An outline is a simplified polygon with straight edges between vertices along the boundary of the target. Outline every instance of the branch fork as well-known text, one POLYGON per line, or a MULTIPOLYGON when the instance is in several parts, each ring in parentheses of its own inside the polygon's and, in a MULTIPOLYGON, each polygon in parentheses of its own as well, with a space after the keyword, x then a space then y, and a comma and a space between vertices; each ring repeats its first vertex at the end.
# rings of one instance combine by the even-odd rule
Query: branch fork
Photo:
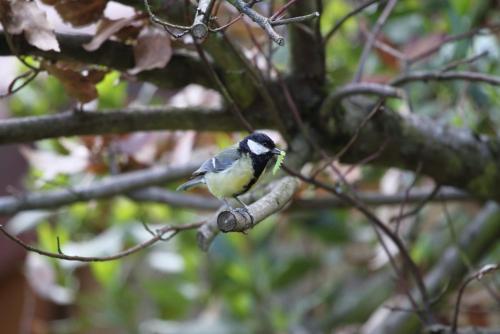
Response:
MULTIPOLYGON (((285 39, 273 29, 274 26, 304 22, 305 21, 319 17, 321 15, 317 12, 297 17, 282 19, 275 19, 282 14, 282 10, 269 18, 262 15, 251 8, 257 1, 252 1, 248 3, 242 0, 227 0, 241 13, 238 17, 222 27, 213 29, 207 25, 210 20, 213 7, 215 0, 200 0, 197 7, 194 20, 192 26, 185 26, 173 24, 163 20, 158 17, 153 13, 149 4, 148 0, 144 0, 144 5, 152 22, 161 25, 169 34, 175 38, 179 38, 189 33, 196 39, 201 40, 205 39, 209 32, 216 32, 225 29, 240 19, 242 15, 246 15, 261 27, 268 34, 272 41, 281 46, 285 45, 285 39), (181 30, 179 33, 174 33, 171 29, 181 30)), ((290 5, 296 1, 292 0, 287 4, 290 5)))

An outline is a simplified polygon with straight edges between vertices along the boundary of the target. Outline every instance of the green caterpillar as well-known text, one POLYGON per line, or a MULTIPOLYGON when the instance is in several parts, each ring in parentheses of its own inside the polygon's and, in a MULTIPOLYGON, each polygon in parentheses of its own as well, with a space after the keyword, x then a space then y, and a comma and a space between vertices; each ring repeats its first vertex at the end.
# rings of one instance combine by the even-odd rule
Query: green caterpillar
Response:
POLYGON ((283 163, 284 159, 286 155, 286 153, 285 151, 281 151, 280 155, 278 156, 275 164, 272 171, 272 174, 275 175, 280 168, 282 163, 283 163))

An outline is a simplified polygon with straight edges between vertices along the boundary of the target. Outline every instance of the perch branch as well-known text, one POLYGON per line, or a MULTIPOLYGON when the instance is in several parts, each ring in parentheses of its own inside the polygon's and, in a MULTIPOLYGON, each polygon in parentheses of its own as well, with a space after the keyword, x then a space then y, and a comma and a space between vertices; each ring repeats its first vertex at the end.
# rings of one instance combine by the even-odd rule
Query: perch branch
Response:
POLYGON ((263 220, 272 214, 280 210, 289 202, 296 191, 298 189, 299 183, 297 179, 290 177, 285 177, 276 183, 272 191, 248 207, 249 215, 250 213, 254 219, 249 219, 247 215, 232 211, 222 211, 217 218, 217 225, 222 232, 243 232, 254 227, 263 220))

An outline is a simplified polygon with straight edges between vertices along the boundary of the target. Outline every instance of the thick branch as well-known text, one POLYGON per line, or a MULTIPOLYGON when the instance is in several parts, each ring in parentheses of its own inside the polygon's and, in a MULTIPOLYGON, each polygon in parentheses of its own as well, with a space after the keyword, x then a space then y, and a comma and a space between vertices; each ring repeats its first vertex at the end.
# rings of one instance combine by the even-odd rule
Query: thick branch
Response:
MULTIPOLYGON (((98 50, 91 52, 85 50, 82 45, 89 42, 93 36, 89 35, 79 35, 57 34, 57 38, 62 52, 43 51, 30 45, 21 35, 14 36, 14 41, 17 49, 21 55, 33 55, 42 57, 51 60, 68 60, 77 61, 89 64, 101 65, 121 71, 125 71, 135 67, 133 47, 122 43, 111 41, 107 41, 102 44, 98 50)), ((196 83, 210 88, 212 85, 205 73, 203 66, 197 59, 191 56, 178 54, 174 54, 167 66, 161 69, 156 69, 142 72, 138 75, 139 79, 157 84, 158 86, 166 88, 180 88, 192 83, 196 83)), ((3 31, 0 34, 0 56, 13 55, 7 43, 3 31)))
MULTIPOLYGON (((27 142, 41 139, 65 136, 106 134, 113 133, 126 133, 136 131, 193 129, 207 131, 234 131, 243 130, 241 123, 229 112, 196 108, 188 108, 184 109, 164 107, 136 107, 123 110, 68 112, 45 116, 16 118, 0 121, 0 144, 27 142)), ((256 127, 273 127, 267 122, 255 114, 249 115, 256 127)))
MULTIPOLYGON (((385 166, 399 167, 414 170, 421 164, 422 168, 422 173, 431 177, 439 184, 452 186, 465 190, 474 195, 484 199, 500 200, 500 188, 496 185, 500 184, 500 141, 486 137, 479 137, 471 131, 439 124, 423 116, 413 115, 403 116, 385 108, 372 116, 360 130, 360 125, 364 122, 371 109, 352 104, 344 99, 347 109, 330 111, 331 118, 323 123, 328 123, 326 130, 332 134, 331 142, 337 144, 338 150, 357 133, 357 138, 342 159, 344 162, 355 163, 378 151, 380 147, 385 146, 373 163, 385 166)), ((330 149, 336 149, 330 144, 330 149)))

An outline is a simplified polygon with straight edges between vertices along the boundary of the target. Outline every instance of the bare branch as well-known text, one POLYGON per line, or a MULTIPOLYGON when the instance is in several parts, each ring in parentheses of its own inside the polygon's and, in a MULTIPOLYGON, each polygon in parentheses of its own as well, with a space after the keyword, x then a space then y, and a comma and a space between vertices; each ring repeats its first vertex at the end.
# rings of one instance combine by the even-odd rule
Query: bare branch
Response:
POLYGON ((254 10, 246 3, 242 0, 229 0, 230 3, 239 11, 247 16, 264 29, 271 39, 277 44, 281 46, 285 45, 285 39, 274 30, 271 23, 271 19, 264 16, 258 13, 254 10))
MULTIPOLYGON (((357 197, 367 205, 374 206, 388 206, 399 205, 406 199, 406 204, 416 204, 420 205, 423 202, 459 202, 476 201, 478 200, 466 193, 450 188, 445 188, 434 194, 433 189, 421 188, 423 189, 415 189, 407 195, 404 193, 399 193, 388 195, 382 194, 378 192, 358 192, 357 197)), ((127 196, 138 201, 163 203, 175 207, 179 207, 203 210, 217 210, 223 203, 215 198, 206 196, 184 194, 155 187, 152 187, 135 191, 127 196)), ((339 208, 348 208, 352 206, 336 197, 325 197, 323 198, 299 198, 293 199, 291 203, 285 210, 290 211, 313 210, 325 210, 339 208)))
POLYGON ((163 203, 173 207, 177 207, 190 208, 202 210, 217 210, 224 203, 213 197, 185 194, 172 191, 157 187, 151 187, 135 191, 128 196, 136 201, 151 202, 163 203))
MULTIPOLYGON (((64 60, 77 61, 88 64, 93 64, 105 66, 121 71, 126 71, 135 68, 135 61, 133 47, 122 43, 108 40, 101 45, 97 50, 90 52, 84 49, 83 45, 90 42, 94 36, 78 34, 76 35, 64 34, 56 34, 57 39, 62 52, 43 51, 29 44, 22 35, 16 35, 13 39, 20 55, 30 55, 39 56, 49 60, 64 60)), ((167 66, 161 69, 157 69, 150 71, 143 71, 136 76, 141 80, 151 82, 161 87, 168 88, 177 88, 184 87, 191 83, 196 83, 210 88, 211 86, 204 73, 202 64, 194 57, 187 54, 175 53, 167 66)), ((4 38, 5 34, 0 31, 0 56, 13 55, 9 47, 4 38)))
MULTIPOLYGON (((500 236, 500 212, 497 205, 493 203, 489 203, 463 231, 459 242, 460 248, 463 249, 469 259, 474 263, 478 262, 484 256, 494 247, 498 244, 498 239, 500 236)), ((425 278, 425 283, 429 292, 433 295, 438 294, 444 290, 448 292, 451 291, 461 283, 462 278, 467 272, 467 266, 455 244, 453 244, 446 249, 439 260, 425 278)), ((378 321, 379 326, 371 329, 371 334, 403 333, 405 328, 418 328, 417 319, 412 312, 396 312, 384 313, 384 318, 378 321)), ((409 309, 408 303, 401 301, 397 306, 398 308, 409 309)))
POLYGON ((0 197, 0 215, 10 215, 24 210, 39 209, 46 209, 55 208, 72 203, 109 197, 130 192, 145 187, 170 182, 187 176, 199 166, 199 163, 194 163, 189 165, 181 167, 171 167, 159 166, 144 170, 126 173, 115 176, 108 177, 85 186, 76 186, 66 189, 24 194, 20 196, 10 196, 0 197))
POLYGON ((471 64, 477 61, 477 60, 486 56, 490 53, 486 50, 476 55, 463 59, 459 59, 455 61, 451 62, 441 69, 442 72, 446 72, 456 68, 459 66, 464 65, 471 64))
POLYGON ((443 37, 440 43, 431 47, 430 48, 419 53, 409 60, 410 64, 415 64, 415 63, 428 57, 441 49, 445 44, 473 37, 477 35, 484 34, 484 35, 491 34, 499 30, 500 26, 498 23, 489 27, 481 27, 475 28, 465 32, 454 35, 446 36, 443 37))
POLYGON ((250 220, 247 215, 238 213, 234 211, 224 211, 219 214, 217 218, 217 225, 222 232, 243 232, 252 228, 260 222, 272 214, 280 210, 287 204, 298 189, 299 183, 297 179, 290 177, 284 177, 273 187, 273 191, 269 193, 248 207, 248 212, 254 218, 250 220))
MULTIPOLYGON (((411 272, 412 275, 415 282, 426 311, 429 312, 429 299, 427 291, 417 266, 409 254, 401 239, 395 234, 371 211, 357 198, 345 193, 340 189, 334 186, 329 185, 306 176, 298 172, 288 169, 287 172, 303 181, 325 190, 333 194, 342 200, 359 210, 376 228, 381 230, 395 244, 403 258, 405 264, 411 272)), ((398 272, 399 268, 393 268, 398 272)), ((411 296, 409 293, 409 297, 411 300, 411 296)))
POLYGON ((85 262, 101 262, 110 261, 122 258, 146 248, 161 240, 164 241, 169 240, 181 231, 195 229, 201 226, 203 222, 197 223, 173 226, 166 226, 156 231, 156 235, 144 242, 136 245, 118 253, 112 255, 99 257, 90 257, 75 255, 67 255, 62 252, 58 242, 58 252, 56 253, 42 250, 29 245, 14 235, 7 231, 3 225, 0 225, 0 232, 13 241, 28 251, 40 254, 40 255, 63 260, 85 262), (168 232, 173 232, 166 237, 164 237, 168 232))
POLYGON ((475 72, 461 71, 449 71, 445 72, 441 71, 423 71, 419 72, 414 72, 404 75, 400 76, 395 79, 391 81, 391 85, 398 86, 417 81, 444 81, 459 80, 473 82, 479 82, 489 84, 496 86, 500 85, 500 78, 496 76, 489 75, 475 72))
POLYGON ((365 44, 364 48, 361 55, 359 64, 358 69, 354 77, 354 82, 358 82, 360 81, 364 71, 364 67, 377 37, 392 11, 397 3, 397 0, 388 0, 388 2, 382 13, 377 20, 369 36, 369 38, 365 44))
POLYGON ((500 333, 500 328, 487 328, 475 326, 469 327, 460 328, 453 332, 450 326, 440 325, 442 324, 435 324, 437 325, 430 326, 426 329, 430 332, 428 333, 439 334, 496 334, 500 333))
MULTIPOLYGON (((90 135, 117 133, 126 133, 135 131, 196 129, 207 131, 236 131, 244 129, 233 115, 225 111, 199 108, 145 107, 131 107, 120 110, 68 112, 45 116, 16 118, 0 121, 0 144, 26 142, 49 138, 65 136, 90 135)), ((253 114, 252 122, 259 127, 273 127, 263 122, 263 118, 253 114)))
POLYGON ((496 186, 500 179, 500 173, 496 173, 498 169, 498 139, 485 136, 478 136, 471 131, 437 123, 427 117, 419 115, 401 115, 387 108, 381 109, 368 121, 360 132, 359 127, 373 110, 372 105, 360 105, 344 98, 343 104, 326 111, 325 132, 331 133, 331 146, 327 146, 328 150, 334 152, 341 147, 358 132, 356 141, 340 160, 344 163, 354 163, 380 150, 380 147, 386 143, 384 149, 372 164, 383 166, 398 166, 407 169, 416 170, 420 161, 422 165, 422 174, 429 176, 438 184, 457 187, 469 192, 473 195, 483 199, 500 199, 500 189, 496 186), (446 169, 446 173, 441 172, 446 169))
POLYGON ((373 95, 381 97, 404 98, 405 93, 403 90, 387 85, 375 83, 350 83, 337 89, 328 96, 323 103, 322 110, 328 110, 339 103, 339 101, 350 96, 357 95, 373 95))
POLYGON ((478 271, 470 276, 470 277, 466 279, 460 288, 458 293, 456 302, 451 330, 452 334, 456 334, 457 332, 458 318, 460 307, 462 297, 466 287, 470 283, 475 280, 481 280, 484 276, 500 269, 500 264, 490 264, 484 266, 478 271))
POLYGON ((273 26, 277 26, 289 24, 299 23, 310 20, 316 18, 317 18, 321 15, 317 12, 301 16, 283 19, 272 21, 271 24, 273 26))
POLYGON ((355 8, 340 19, 339 19, 328 33, 327 33, 324 38, 326 44, 332 37, 342 26, 347 20, 356 15, 365 9, 373 4, 378 2, 382 0, 367 0, 359 5, 359 6, 355 8))
POLYGON ((194 37, 200 40, 205 38, 207 35, 209 30, 208 26, 208 22, 210 18, 213 7, 215 0, 200 0, 198 4, 194 21, 191 30, 194 37))

